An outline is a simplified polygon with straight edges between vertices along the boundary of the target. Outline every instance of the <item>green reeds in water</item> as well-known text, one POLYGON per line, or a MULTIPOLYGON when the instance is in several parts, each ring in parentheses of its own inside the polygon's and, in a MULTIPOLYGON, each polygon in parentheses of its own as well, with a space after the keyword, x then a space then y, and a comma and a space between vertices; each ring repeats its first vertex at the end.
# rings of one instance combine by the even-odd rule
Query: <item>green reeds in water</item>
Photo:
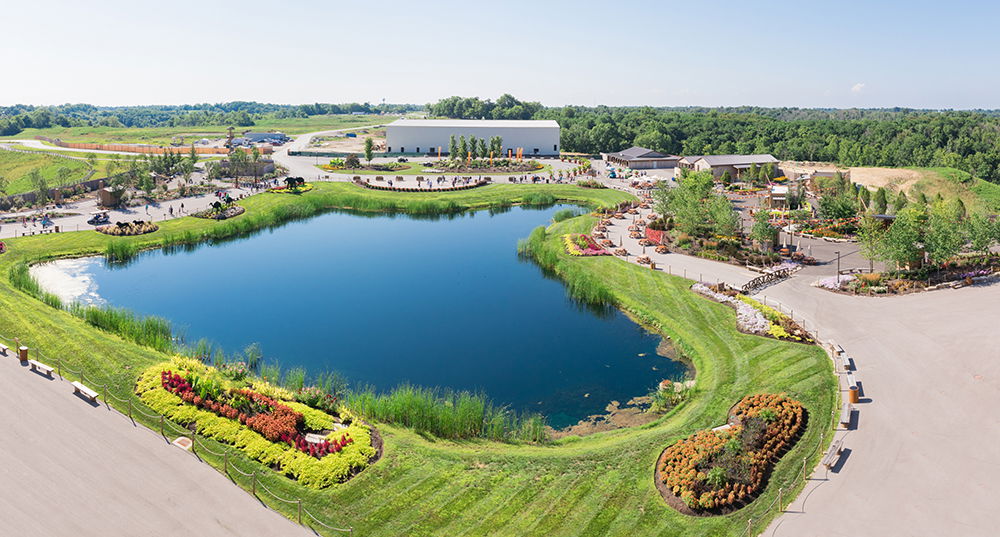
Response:
POLYGON ((546 439, 544 419, 538 414, 520 416, 505 407, 496 406, 483 395, 463 391, 459 392, 404 384, 387 393, 378 393, 371 387, 348 391, 347 406, 354 411, 373 420, 410 427, 419 432, 450 439, 483 438, 496 441, 518 441, 541 442, 546 439))
POLYGON ((109 241, 105 249, 105 258, 110 263, 126 263, 134 259, 139 252, 139 248, 135 242, 128 239, 114 239, 109 241))
POLYGON ((140 316, 126 309, 109 306, 97 306, 74 303, 69 306, 70 313, 83 319, 90 324, 103 330, 111 332, 136 343, 147 346, 162 352, 173 352, 175 348, 170 321, 154 316, 140 316))

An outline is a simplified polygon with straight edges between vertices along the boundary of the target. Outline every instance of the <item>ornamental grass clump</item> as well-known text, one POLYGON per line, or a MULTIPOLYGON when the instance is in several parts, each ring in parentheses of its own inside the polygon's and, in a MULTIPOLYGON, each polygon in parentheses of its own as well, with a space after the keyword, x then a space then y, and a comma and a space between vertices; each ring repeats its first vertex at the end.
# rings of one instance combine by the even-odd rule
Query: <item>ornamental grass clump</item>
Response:
POLYGON ((666 448, 657 463, 657 476, 665 486, 667 492, 680 500, 686 508, 694 512, 724 513, 746 505, 764 490, 771 465, 795 443, 804 427, 806 418, 805 410, 801 403, 782 394, 757 394, 744 397, 733 409, 730 416, 730 427, 726 429, 700 431, 666 448))

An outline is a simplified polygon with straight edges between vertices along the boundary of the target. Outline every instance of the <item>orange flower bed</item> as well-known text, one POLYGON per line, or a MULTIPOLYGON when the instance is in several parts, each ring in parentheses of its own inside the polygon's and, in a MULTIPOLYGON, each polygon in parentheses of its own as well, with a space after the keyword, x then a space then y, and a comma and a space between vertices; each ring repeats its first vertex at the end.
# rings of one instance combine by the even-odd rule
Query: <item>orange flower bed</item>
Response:
POLYGON ((805 410, 801 403, 782 394, 758 394, 745 397, 732 409, 729 429, 700 431, 668 447, 657 462, 657 478, 662 481, 661 492, 678 498, 688 510, 695 512, 727 512, 747 504, 764 489, 771 464, 794 444, 805 425, 805 410))

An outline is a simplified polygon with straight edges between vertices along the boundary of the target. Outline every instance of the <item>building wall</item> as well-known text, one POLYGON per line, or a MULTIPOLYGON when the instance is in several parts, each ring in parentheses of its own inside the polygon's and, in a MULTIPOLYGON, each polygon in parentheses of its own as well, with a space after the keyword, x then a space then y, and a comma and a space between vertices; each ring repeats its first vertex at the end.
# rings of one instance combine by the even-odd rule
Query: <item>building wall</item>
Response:
POLYGON ((390 124, 387 128, 387 139, 386 143, 387 153, 437 153, 437 148, 441 147, 442 154, 448 153, 450 136, 454 134, 457 138, 464 135, 467 139, 471 136, 489 141, 492 136, 502 136, 504 155, 509 148, 515 151, 518 147, 522 148, 525 158, 535 155, 544 156, 559 155, 559 138, 560 132, 558 127, 484 127, 410 126, 390 124))

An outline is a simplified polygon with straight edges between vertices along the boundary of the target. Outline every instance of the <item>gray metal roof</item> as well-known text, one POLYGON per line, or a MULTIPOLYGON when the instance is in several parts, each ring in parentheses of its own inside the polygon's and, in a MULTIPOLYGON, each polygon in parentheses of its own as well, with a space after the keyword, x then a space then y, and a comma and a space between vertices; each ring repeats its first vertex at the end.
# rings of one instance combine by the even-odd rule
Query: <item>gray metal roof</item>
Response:
POLYGON ((448 119, 411 119, 403 118, 388 124, 389 127, 419 127, 462 128, 484 127, 489 128, 559 128, 558 123, 554 120, 470 120, 448 119))
POLYGON ((685 164, 692 164, 700 159, 704 156, 700 155, 693 155, 691 156, 686 156, 681 159, 685 164))
POLYGON ((755 155, 710 155, 702 156, 700 160, 704 160, 711 166, 748 166, 752 164, 756 164, 779 163, 778 159, 769 154, 759 154, 755 155))
POLYGON ((626 160, 653 159, 679 159, 680 157, 660 153, 649 149, 636 146, 630 148, 616 153, 609 154, 609 156, 626 160))

